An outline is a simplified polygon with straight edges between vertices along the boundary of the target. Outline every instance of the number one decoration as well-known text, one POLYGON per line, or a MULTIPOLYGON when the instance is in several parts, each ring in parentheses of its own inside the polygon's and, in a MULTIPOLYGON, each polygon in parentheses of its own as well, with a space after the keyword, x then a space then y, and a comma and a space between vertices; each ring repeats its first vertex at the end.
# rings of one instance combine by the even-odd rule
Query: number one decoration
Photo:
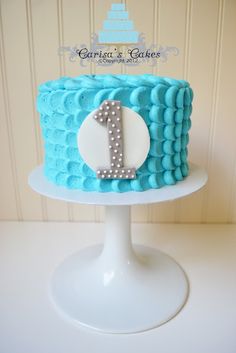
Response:
POLYGON ((107 127, 109 148, 110 158, 110 167, 102 167, 97 170, 97 178, 102 179, 133 179, 137 176, 135 175, 136 169, 124 167, 123 161, 124 159, 123 143, 122 134, 122 117, 121 102, 113 100, 105 100, 94 113, 93 117, 97 122, 103 126, 107 127))

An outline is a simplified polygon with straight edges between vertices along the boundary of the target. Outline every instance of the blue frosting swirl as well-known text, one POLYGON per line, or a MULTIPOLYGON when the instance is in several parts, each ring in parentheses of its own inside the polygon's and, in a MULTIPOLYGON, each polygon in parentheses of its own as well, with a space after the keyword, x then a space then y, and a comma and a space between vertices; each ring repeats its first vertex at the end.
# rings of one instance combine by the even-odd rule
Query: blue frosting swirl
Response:
POLYGON ((54 183, 72 189, 80 189, 85 191, 114 192, 143 191, 152 188, 156 189, 166 185, 172 185, 184 179, 188 174, 187 147, 189 140, 188 132, 191 126, 190 116, 192 111, 192 105, 193 93, 187 81, 173 79, 146 74, 144 75, 82 75, 74 78, 64 77, 57 80, 47 82, 39 86, 39 94, 37 98, 37 108, 40 114, 40 120, 45 146, 44 172, 47 178, 54 183), (137 178, 133 180, 105 180, 97 179, 95 172, 88 167, 80 155, 77 145, 77 134, 83 121, 89 113, 98 107, 106 99, 113 99, 120 100, 123 105, 132 109, 142 116, 148 128, 150 136, 150 149, 146 160, 137 171, 137 178))

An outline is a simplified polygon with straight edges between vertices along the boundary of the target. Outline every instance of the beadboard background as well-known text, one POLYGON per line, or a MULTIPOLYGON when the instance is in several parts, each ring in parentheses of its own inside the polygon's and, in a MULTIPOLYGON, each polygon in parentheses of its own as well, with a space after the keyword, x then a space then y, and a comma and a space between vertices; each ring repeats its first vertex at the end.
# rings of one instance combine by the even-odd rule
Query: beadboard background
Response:
MULTIPOLYGON (((178 47, 181 53, 177 56, 170 56, 166 63, 159 63, 156 67, 142 66, 129 68, 118 65, 111 67, 114 73, 150 73, 188 79, 195 92, 190 148, 190 160, 206 168, 209 174, 209 183, 202 191, 178 201, 158 205, 133 207, 132 212, 133 222, 155 222, 236 223, 236 68, 236 0, 127 0, 125 3, 137 30, 145 33, 146 43, 156 43, 178 47)), ((100 207, 73 205, 44 198, 31 191, 27 184, 27 178, 30 171, 43 160, 43 150, 37 112, 35 110, 35 100, 38 84, 49 79, 55 79, 62 75, 76 75, 84 73, 109 73, 109 68, 96 67, 93 63, 83 69, 78 63, 70 63, 67 56, 59 57, 56 52, 59 46, 89 43, 91 34, 100 30, 112 0, 0 0, 0 132, 0 163, 0 220, 43 220, 80 221, 102 221, 104 209, 100 207)))

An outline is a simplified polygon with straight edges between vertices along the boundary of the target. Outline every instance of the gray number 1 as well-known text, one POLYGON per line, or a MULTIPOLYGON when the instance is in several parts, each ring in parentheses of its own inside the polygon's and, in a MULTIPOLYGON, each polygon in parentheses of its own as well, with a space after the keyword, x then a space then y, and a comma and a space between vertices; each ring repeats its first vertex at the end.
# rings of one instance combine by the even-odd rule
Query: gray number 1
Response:
POLYGON ((134 179, 136 176, 136 169, 124 167, 123 143, 122 134, 122 115, 121 102, 114 100, 105 100, 94 113, 93 118, 100 124, 106 127, 108 132, 108 137, 110 160, 110 167, 99 168, 97 171, 97 178, 106 179, 134 179))

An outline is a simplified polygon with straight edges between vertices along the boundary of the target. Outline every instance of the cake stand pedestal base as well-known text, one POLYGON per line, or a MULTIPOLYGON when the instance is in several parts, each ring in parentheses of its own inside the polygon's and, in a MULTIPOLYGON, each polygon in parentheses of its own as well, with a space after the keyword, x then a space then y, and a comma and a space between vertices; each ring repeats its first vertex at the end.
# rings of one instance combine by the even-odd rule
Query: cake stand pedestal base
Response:
POLYGON ((104 246, 90 247, 69 257, 54 271, 50 285, 50 296, 58 311, 71 321, 106 333, 133 333, 147 330, 158 326, 168 321, 178 313, 185 303, 188 295, 188 282, 184 272, 178 264, 167 255, 157 250, 141 246, 132 246, 130 227, 130 205, 156 203, 180 198, 199 190, 207 181, 207 175, 203 168, 190 163, 190 172, 188 177, 175 185, 157 190, 149 190, 142 192, 112 193, 86 192, 59 187, 51 183, 45 178, 42 165, 38 167, 29 175, 29 184, 34 191, 48 197, 74 203, 100 205, 106 206, 106 234, 104 246))
POLYGON ((132 333, 142 331, 159 326, 169 320, 178 313, 186 301, 188 293, 188 284, 186 276, 180 266, 169 256, 157 250, 141 246, 132 246, 130 232, 130 206, 106 206, 106 236, 104 246, 96 246, 85 249, 67 258, 56 270, 53 275, 51 285, 51 297, 58 310, 68 318, 78 323, 104 332, 117 333, 132 333))

